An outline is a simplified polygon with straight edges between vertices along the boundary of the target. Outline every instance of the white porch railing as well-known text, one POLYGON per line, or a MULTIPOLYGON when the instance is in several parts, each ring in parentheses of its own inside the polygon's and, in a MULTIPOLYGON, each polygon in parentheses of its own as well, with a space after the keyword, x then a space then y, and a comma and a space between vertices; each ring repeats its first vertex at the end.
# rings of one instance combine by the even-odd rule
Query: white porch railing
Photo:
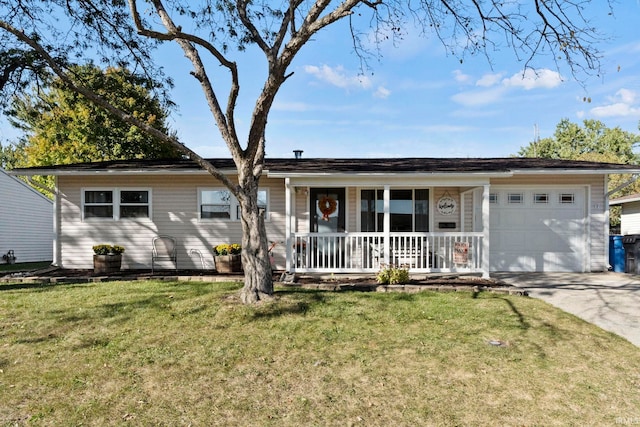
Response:
POLYGON ((331 272, 342 273, 365 272, 377 272, 383 265, 406 266, 412 272, 487 272, 489 266, 482 266, 483 233, 454 232, 438 233, 391 233, 387 242, 383 233, 361 232, 357 233, 294 233, 291 239, 292 247, 291 272, 331 272))

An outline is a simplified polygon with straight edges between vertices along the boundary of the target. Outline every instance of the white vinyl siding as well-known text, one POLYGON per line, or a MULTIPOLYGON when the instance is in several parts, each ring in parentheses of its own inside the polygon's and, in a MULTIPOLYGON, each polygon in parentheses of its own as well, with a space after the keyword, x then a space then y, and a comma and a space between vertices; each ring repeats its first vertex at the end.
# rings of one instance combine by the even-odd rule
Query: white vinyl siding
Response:
POLYGON ((23 182, 14 177, 8 175, 0 169, 0 263, 6 263, 2 258, 10 250, 14 251, 17 263, 30 262, 53 261, 53 205, 52 201, 23 182))
POLYGON ((621 215, 621 234, 625 235, 628 234, 640 234, 640 201, 636 202, 632 202, 621 204, 622 208, 621 215))
MULTIPOLYGON (((175 237, 178 242, 178 268, 185 269, 213 268, 212 246, 223 243, 240 243, 242 236, 241 221, 228 221, 221 225, 200 221, 198 213, 198 188, 221 188, 220 183, 211 176, 172 176, 170 180, 165 176, 139 176, 133 177, 123 175, 86 177, 59 176, 61 213, 60 240, 63 267, 68 268, 92 268, 92 246, 99 243, 118 244, 124 246, 126 250, 123 256, 123 269, 149 269, 151 264, 151 243, 154 236, 164 234, 175 237), (82 189, 91 188, 148 189, 152 195, 150 213, 152 217, 115 221, 81 221, 82 211, 82 189)), ((284 242, 284 184, 282 180, 262 178, 260 182, 262 188, 269 190, 270 220, 266 223, 268 239, 277 242, 284 242)), ((274 250, 277 263, 284 264, 284 245, 278 244, 274 250)))

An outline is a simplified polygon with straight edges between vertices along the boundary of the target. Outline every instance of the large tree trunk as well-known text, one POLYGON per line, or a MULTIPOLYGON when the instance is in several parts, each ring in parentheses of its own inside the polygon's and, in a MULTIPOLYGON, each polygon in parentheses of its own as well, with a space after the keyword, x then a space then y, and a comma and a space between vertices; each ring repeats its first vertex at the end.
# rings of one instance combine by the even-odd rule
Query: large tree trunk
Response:
POLYGON ((257 203, 257 180, 255 185, 251 184, 245 196, 238 198, 241 211, 241 219, 243 231, 242 248, 242 259, 244 271, 244 286, 241 292, 241 299, 243 303, 248 304, 255 303, 261 300, 272 298, 274 290, 273 283, 271 265, 268 252, 268 243, 264 221, 264 214, 259 211, 257 203))

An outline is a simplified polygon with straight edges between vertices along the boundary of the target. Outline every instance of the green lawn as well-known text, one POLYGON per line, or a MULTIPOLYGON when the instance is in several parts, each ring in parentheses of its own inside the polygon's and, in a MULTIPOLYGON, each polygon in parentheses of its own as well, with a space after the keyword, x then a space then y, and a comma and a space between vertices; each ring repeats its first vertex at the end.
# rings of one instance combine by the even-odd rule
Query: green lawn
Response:
POLYGON ((0 284, 0 425, 151 425, 326 426, 504 425, 521 426, 612 425, 640 420, 640 350, 624 340, 532 298, 484 293, 420 293, 416 294, 301 291, 278 289, 278 301, 253 307, 241 306, 237 297, 238 284, 220 283, 138 281, 46 286, 0 284), (492 340, 503 342, 502 346, 490 345, 492 340))
POLYGON ((28 263, 4 264, 0 264, 0 275, 6 273, 22 271, 30 271, 45 268, 51 265, 50 261, 45 262, 34 262, 28 263))

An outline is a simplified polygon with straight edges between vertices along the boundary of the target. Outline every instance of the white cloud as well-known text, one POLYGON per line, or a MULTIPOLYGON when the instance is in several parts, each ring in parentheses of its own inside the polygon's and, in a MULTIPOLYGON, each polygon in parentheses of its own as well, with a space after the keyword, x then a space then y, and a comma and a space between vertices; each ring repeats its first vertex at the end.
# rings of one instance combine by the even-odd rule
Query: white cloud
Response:
POLYGON ((556 72, 547 69, 535 70, 527 70, 523 73, 518 73, 508 78, 503 78, 504 73, 486 73, 476 81, 475 86, 487 89, 481 89, 459 93, 453 96, 452 100, 457 103, 467 107, 473 107, 482 106, 495 103, 501 100, 510 90, 522 88, 526 90, 537 88, 554 88, 562 83, 561 76, 556 72))
POLYGON ((464 74, 461 70, 453 70, 454 78, 458 83, 469 83, 472 77, 468 74, 464 74))
POLYGON ((373 96, 377 98, 384 99, 388 98, 390 96, 391 92, 391 91, 380 85, 374 93, 373 96))
POLYGON ((553 88, 559 86, 563 81, 561 76, 558 72, 547 69, 531 70, 533 69, 527 69, 522 73, 518 73, 509 78, 504 79, 502 82, 504 86, 517 87, 521 87, 527 90, 539 88, 553 88))
POLYGON ((636 101, 637 97, 637 93, 631 90, 625 89, 621 89, 616 93, 616 97, 620 99, 621 102, 628 104, 632 104, 636 101))
POLYGON ((590 110, 590 113, 597 117, 619 117, 640 116, 640 105, 634 105, 638 99, 638 93, 628 89, 621 89, 616 92, 615 96, 609 97, 609 104, 595 107, 590 110))
POLYGON ((456 94, 452 98, 453 101, 464 106, 470 107, 486 105, 493 103, 501 99, 505 92, 504 87, 497 87, 490 89, 464 92, 456 94))
POLYGON ((304 67, 305 72, 314 76, 319 80, 343 89, 356 88, 369 89, 372 85, 371 79, 366 76, 349 76, 341 65, 334 68, 327 65, 324 65, 320 67, 316 66, 308 65, 304 67))
POLYGON ((640 115, 640 108, 635 108, 627 104, 623 103, 616 103, 608 105, 594 108, 589 111, 596 117, 617 117, 636 116, 640 115))
POLYGON ((495 84, 499 83, 502 78, 503 74, 501 73, 488 73, 484 75, 476 82, 476 86, 486 87, 490 87, 495 85, 495 84))

